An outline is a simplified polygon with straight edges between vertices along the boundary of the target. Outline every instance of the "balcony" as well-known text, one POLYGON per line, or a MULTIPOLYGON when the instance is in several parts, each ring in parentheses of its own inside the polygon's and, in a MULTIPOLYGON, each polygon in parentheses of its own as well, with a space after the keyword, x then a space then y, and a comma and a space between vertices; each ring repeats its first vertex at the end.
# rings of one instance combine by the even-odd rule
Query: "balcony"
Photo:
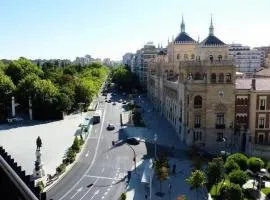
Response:
POLYGON ((259 128, 263 129, 264 127, 264 125, 259 125, 259 128))
POLYGON ((260 110, 265 110, 265 106, 260 106, 260 110))
POLYGON ((216 124, 216 129, 225 129, 225 124, 216 124))
POLYGON ((194 128, 200 128, 202 126, 199 124, 194 124, 194 128))

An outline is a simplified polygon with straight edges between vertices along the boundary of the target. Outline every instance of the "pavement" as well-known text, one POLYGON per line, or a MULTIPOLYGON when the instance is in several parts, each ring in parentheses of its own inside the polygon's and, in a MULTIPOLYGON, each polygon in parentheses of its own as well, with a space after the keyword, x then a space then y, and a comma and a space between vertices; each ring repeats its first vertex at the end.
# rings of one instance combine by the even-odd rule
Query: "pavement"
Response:
POLYGON ((26 171, 26 174, 32 174, 34 167, 34 163, 36 159, 35 153, 36 149, 36 140, 39 135, 42 140, 42 145, 41 149, 42 155, 41 159, 42 159, 47 174, 54 174, 57 166, 62 162, 63 156, 69 146, 70 147, 72 145, 74 137, 79 127, 77 126, 83 121, 85 114, 76 114, 74 115, 66 116, 64 120, 43 122, 35 121, 30 122, 26 121, 19 124, 15 124, 9 125, 8 124, 0 125, 0 146, 3 146, 8 153, 12 156, 18 164, 22 166, 22 169, 26 171))

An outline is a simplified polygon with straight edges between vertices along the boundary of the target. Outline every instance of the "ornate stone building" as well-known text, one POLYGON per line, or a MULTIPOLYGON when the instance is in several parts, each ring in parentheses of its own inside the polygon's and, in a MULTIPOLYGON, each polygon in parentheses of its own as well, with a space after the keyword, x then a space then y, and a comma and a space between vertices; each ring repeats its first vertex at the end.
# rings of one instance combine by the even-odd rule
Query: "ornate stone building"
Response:
POLYGON ((182 18, 181 30, 180 34, 173 41, 168 44, 166 56, 164 52, 160 52, 158 56, 152 60, 149 69, 148 92, 149 97, 158 110, 164 115, 173 126, 178 134, 178 138, 189 145, 196 145, 201 146, 211 151, 216 151, 224 147, 223 140, 233 137, 233 130, 235 94, 235 77, 236 69, 232 60, 228 56, 228 46, 214 35, 214 29, 212 19, 209 30, 209 34, 200 44, 192 39, 185 31, 185 25, 182 18))

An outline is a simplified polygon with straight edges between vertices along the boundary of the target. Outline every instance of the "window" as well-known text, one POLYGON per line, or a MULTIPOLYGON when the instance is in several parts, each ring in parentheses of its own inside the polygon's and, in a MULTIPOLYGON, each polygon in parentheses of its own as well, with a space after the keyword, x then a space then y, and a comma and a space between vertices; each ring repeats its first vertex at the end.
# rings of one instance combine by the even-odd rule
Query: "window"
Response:
POLYGON ((187 95, 187 105, 189 105, 189 95, 187 95))
POLYGON ((180 54, 177 54, 177 60, 181 59, 180 58, 180 54))
POLYGON ((226 75, 226 81, 227 83, 231 82, 231 75, 232 74, 228 73, 226 75))
POLYGON ((210 55, 209 58, 212 63, 213 61, 213 55, 210 55))
POLYGON ((195 121, 194 128, 200 128, 200 115, 195 115, 195 121))
POLYGON ((225 128, 224 119, 224 113, 217 113, 216 116, 216 129, 224 129, 225 128))
POLYGON ((188 60, 188 54, 184 54, 184 60, 188 60))
POLYGON ((201 74, 198 72, 196 72, 194 80, 201 80, 201 74))
POLYGON ((258 134, 258 142, 259 144, 263 144, 264 140, 264 135, 265 134, 262 133, 258 134))
POLYGON ((191 59, 194 60, 195 59, 195 55, 193 54, 191 54, 191 59))
POLYGON ((216 83, 216 75, 217 74, 213 73, 211 75, 211 81, 212 83, 216 83))
POLYGON ((193 132, 193 140, 195 141, 200 140, 201 142, 202 138, 202 133, 199 131, 195 132, 193 132))
POLYGON ((186 124, 188 128, 189 125, 189 113, 187 111, 187 115, 186 124))
POLYGON ((222 59, 222 55, 219 55, 218 58, 219 61, 223 60, 222 59))
POLYGON ((224 81, 224 75, 225 74, 221 73, 219 75, 219 83, 223 83, 224 81))
POLYGON ((199 96, 195 96, 194 101, 194 108, 202 108, 202 97, 198 95, 199 96))
POLYGON ((265 124, 265 118, 262 116, 260 116, 259 119, 259 128, 264 128, 265 124))
POLYGON ((266 97, 260 97, 260 104, 259 102, 260 108, 259 106, 260 110, 265 110, 266 108, 266 97))

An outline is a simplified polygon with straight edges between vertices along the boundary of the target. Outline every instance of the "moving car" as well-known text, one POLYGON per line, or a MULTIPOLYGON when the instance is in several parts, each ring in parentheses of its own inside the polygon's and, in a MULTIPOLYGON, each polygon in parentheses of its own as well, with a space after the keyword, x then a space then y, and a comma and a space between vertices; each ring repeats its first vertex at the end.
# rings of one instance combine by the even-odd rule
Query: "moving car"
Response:
POLYGON ((116 105, 116 101, 115 103, 114 101, 112 105, 116 105))
POLYGON ((126 104, 128 102, 124 101, 123 100, 123 104, 126 104))
POLYGON ((114 130, 115 128, 115 126, 113 124, 109 123, 107 127, 107 130, 114 130))
POLYGON ((101 115, 102 111, 100 110, 96 110, 96 111, 93 117, 93 124, 99 123, 101 118, 101 115))
POLYGON ((127 138, 126 141, 128 144, 133 145, 138 145, 139 144, 141 139, 138 137, 129 137, 131 138, 127 138))
POLYGON ((17 117, 11 117, 13 118, 8 118, 7 121, 9 123, 14 123, 18 122, 23 121, 23 118, 17 117))

